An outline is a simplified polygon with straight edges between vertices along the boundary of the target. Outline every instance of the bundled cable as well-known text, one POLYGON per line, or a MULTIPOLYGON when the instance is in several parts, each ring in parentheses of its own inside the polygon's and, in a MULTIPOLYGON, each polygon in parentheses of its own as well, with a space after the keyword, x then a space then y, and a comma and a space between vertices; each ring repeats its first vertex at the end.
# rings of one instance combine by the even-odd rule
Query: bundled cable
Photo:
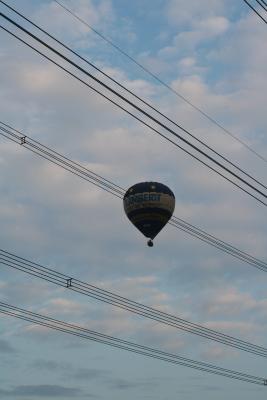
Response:
MULTIPOLYGON (((256 185, 258 185, 266 189, 265 185, 233 163, 204 143, 192 135, 189 131, 167 118, 172 123, 184 132, 192 137, 218 156, 244 174, 247 178, 244 178, 227 166, 227 167, 221 162, 176 132, 171 128, 143 108, 114 89, 86 70, 56 49, 14 21, 2 13, 2 17, 26 34, 57 56, 90 78, 102 88, 97 89, 51 58, 1 25, 1 28, 53 63, 73 77, 78 80, 97 93, 112 103, 161 136, 216 173, 261 203, 267 206, 267 203, 258 196, 259 195, 266 199, 267 197, 266 193, 256 185), (177 138, 191 149, 202 156, 217 167, 219 167, 223 172, 215 168, 211 165, 201 159, 193 153, 172 140, 167 136, 146 121, 150 121, 177 138), (132 111, 126 108, 102 92, 103 89, 116 96, 119 100, 124 102, 126 105, 131 107, 132 111), (225 172, 242 184, 244 187, 239 184, 225 175, 225 172), (253 190, 252 192, 245 188, 246 187, 253 190), (137 110, 138 115, 134 114, 137 110), (145 117, 145 119, 139 117, 145 117)), ((147 105, 162 116, 167 117, 137 96, 130 92, 143 103, 147 105)), ((43 32, 47 33, 27 18, 23 16, 21 16, 43 32)), ((117 81, 116 83, 123 87, 117 81)), ((129 90, 124 88, 128 93, 129 90)), ((48 35, 54 39, 49 33, 48 35)))
POLYGON ((0 125, 0 134, 5 137, 14 142, 21 145, 39 156, 55 164, 77 176, 108 192, 121 199, 122 199, 124 194, 125 190, 119 186, 104 178, 78 163, 71 160, 55 151, 50 148, 43 145, 39 142, 27 136, 23 135, 19 135, 15 133, 15 130, 8 125, 0 121, 3 126, 0 125), (13 133, 11 130, 9 129, 13 129, 13 133))
MULTIPOLYGON (((230 136, 241 144, 260 159, 265 162, 267 162, 267 159, 256 151, 250 146, 238 137, 232 133, 204 111, 194 104, 180 93, 168 84, 161 79, 150 70, 127 53, 121 48, 103 34, 98 31, 90 25, 83 19, 69 8, 67 6, 56 0, 54 0, 59 6, 82 24, 86 26, 98 36, 107 43, 140 68, 151 77, 189 105, 212 123, 222 130, 226 134, 230 136)), ((19 12, 5 2, 1 0, 2 5, 3 4, 18 15, 25 19, 59 43, 64 47, 80 58, 88 64, 93 65, 93 64, 89 62, 83 57, 78 54, 68 47, 44 30, 35 24, 19 12)), ((98 68, 94 66, 95 68, 114 82, 116 81, 98 68)), ((257 2, 261 1, 263 4, 264 2, 263 0, 256 0, 257 2)), ((267 4, 265 3, 265 9, 267 12, 267 4)), ((124 86, 117 82, 119 86, 122 87, 124 86)), ((133 94, 132 92, 125 88, 128 92, 133 94)))
POLYGON ((184 331, 193 334, 203 337, 210 340, 215 341, 228 346, 251 353, 258 356, 267 357, 267 349, 263 347, 216 331, 164 312, 134 301, 101 288, 74 278, 50 268, 45 267, 21 257, 15 255, 0 248, 0 263, 6 266, 20 271, 81 294, 100 301, 120 308, 141 316, 184 331))
POLYGON ((168 362, 176 365, 180 365, 226 377, 242 381, 259 385, 267 386, 267 380, 263 378, 248 374, 220 367, 207 363, 197 361, 174 354, 165 352, 160 350, 141 345, 97 332, 89 329, 68 323, 52 318, 36 313, 1 302, 0 303, 0 313, 10 316, 35 324, 75 336, 128 351, 144 356, 168 362))
MULTIPOLYGON (((122 199, 125 193, 125 189, 78 163, 33 139, 0 120, 0 134, 8 139, 29 150, 41 157, 60 167, 86 181, 108 192, 118 198, 122 199)), ((267 263, 249 254, 214 236, 180 218, 173 216, 169 223, 170 225, 232 256, 244 262, 265 272, 267 272, 267 263)))
MULTIPOLYGON (((261 20, 267 24, 267 19, 264 18, 262 14, 259 13, 255 7, 251 5, 251 3, 247 0, 243 0, 250 8, 261 20)), ((263 0, 256 0, 256 1, 260 6, 262 10, 266 12, 267 10, 267 3, 263 0)))
MULTIPOLYGON (((103 76, 107 78, 125 91, 139 101, 165 119, 183 131, 217 155, 244 173, 240 168, 224 157, 188 131, 184 129, 179 125, 142 98, 113 78, 87 59, 59 40, 35 23, 2 0, 0 0, 2 4, 36 28, 54 41, 68 51, 76 56, 98 72, 103 76)), ((264 161, 267 162, 265 158, 252 149, 241 140, 233 135, 227 130, 219 124, 212 118, 178 93, 172 88, 161 80, 142 65, 115 45, 109 40, 83 21, 68 8, 56 0, 57 4, 81 22, 84 23, 99 36, 135 63, 151 76, 178 96, 207 118, 218 127, 241 143, 248 149, 264 161)))
MULTIPOLYGON (((226 134, 230 136, 241 144, 260 159, 265 162, 267 162, 267 159, 256 151, 250 146, 223 126, 206 112, 201 109, 176 90, 171 86, 162 80, 161 78, 131 56, 124 50, 108 38, 102 33, 98 31, 82 18, 72 10, 64 4, 56 0, 54 0, 59 6, 82 24, 87 27, 98 36, 116 50, 135 64, 156 81, 166 88, 175 95, 189 105, 207 119, 213 124, 219 128, 226 134)), ((267 11, 267 2, 261 6, 267 11)), ((14 9, 2 1, 7 7, 14 10, 14 9)), ((257 0, 255 1, 264 3, 264 0, 257 0)))
MULTIPOLYGON (((64 4, 56 0, 54 0, 60 7, 68 13, 74 18, 93 32, 112 47, 135 64, 156 81, 185 102, 219 128, 225 133, 240 143, 256 156, 263 161, 267 162, 267 159, 260 154, 256 151, 250 146, 238 137, 232 133, 204 111, 197 106, 176 90, 165 82, 157 75, 150 70, 127 53, 120 47, 90 25, 82 18, 72 10, 64 4)), ((4 2, 2 1, 8 8, 15 10, 4 2)), ((265 5, 267 12, 267 4, 265 5)), ((263 2, 263 0, 259 0, 263 2)))

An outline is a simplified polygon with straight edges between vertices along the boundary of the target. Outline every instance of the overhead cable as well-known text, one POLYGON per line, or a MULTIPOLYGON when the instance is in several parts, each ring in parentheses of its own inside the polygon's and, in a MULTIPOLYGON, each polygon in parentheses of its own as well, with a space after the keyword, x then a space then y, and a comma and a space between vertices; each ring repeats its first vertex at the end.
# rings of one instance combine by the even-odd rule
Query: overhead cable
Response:
POLYGON ((193 225, 175 216, 173 216, 169 222, 173 226, 178 228, 183 231, 200 240, 228 254, 261 270, 267 273, 267 264, 266 262, 256 258, 253 256, 222 240, 217 238, 213 235, 212 235, 193 225))
MULTIPOLYGON (((157 109, 153 106, 135 94, 106 73, 83 57, 50 34, 17 11, 12 9, 20 16, 43 33, 44 33, 73 54, 77 56, 110 80, 118 85, 144 104, 163 117, 173 124, 181 130, 196 140, 208 149, 227 162, 245 175, 264 188, 267 189, 267 186, 263 184, 228 159, 213 149, 195 136, 162 113, 157 109)), ((192 147, 193 145, 178 135, 173 131, 169 129, 166 125, 162 124, 157 120, 150 115, 149 115, 142 110, 123 96, 121 95, 103 82, 99 80, 88 72, 81 68, 63 55, 36 36, 21 26, 15 23, 15 25, 53 52, 58 55, 66 61, 70 62, 74 66, 79 69, 93 79, 110 91, 144 114, 176 136, 192 147)), ((8 19, 10 23, 13 20, 8 19)))
POLYGON ((267 357, 267 348, 219 332, 170 314, 145 305, 91 284, 87 283, 65 274, 18 256, 0 248, 0 264, 18 270, 27 274, 81 294, 102 302, 106 303, 130 312, 163 324, 220 343, 258 356, 267 357))
MULTIPOLYGON (((103 34, 98 31, 90 25, 76 13, 74 12, 64 4, 56 0, 54 0, 59 6, 75 18, 81 23, 86 26, 103 40, 114 48, 124 56, 139 67, 159 83, 185 102, 219 128, 226 134, 230 136, 241 144, 263 161, 267 163, 267 159, 256 151, 250 146, 242 140, 236 136, 223 126, 217 121, 185 97, 171 86, 166 83, 150 70, 127 53, 122 48, 117 45, 103 34)), ((12 9, 9 5, 2 1, 6 6, 12 9)))
MULTIPOLYGON (((66 170, 86 181, 100 188, 121 199, 123 199, 125 193, 125 189, 118 185, 76 162, 52 149, 31 138, 20 131, 1 121, 0 122, 0 135, 31 151, 37 155, 66 170)), ((224 252, 265 272, 267 272, 267 263, 249 254, 214 236, 180 218, 173 216, 169 222, 170 225, 224 252)))
MULTIPOLYGON (((267 24, 267 20, 256 10, 256 8, 252 6, 249 2, 250 1, 244 0, 243 0, 253 11, 259 18, 267 24)), ((264 3, 265 5, 265 2, 264 3)))
POLYGON ((7 7, 22 18, 54 41, 65 49, 73 54, 81 60, 114 83, 129 94, 149 108, 154 111, 159 115, 164 118, 178 128, 209 150, 242 173, 266 189, 267 187, 237 165, 202 141, 192 134, 187 130, 157 109, 157 108, 146 101, 123 85, 117 80, 112 77, 94 64, 86 58, 82 56, 76 51, 71 48, 55 37, 35 23, 12 7, 11 7, 1 0, 6 7, 7 7))
MULTIPOLYGON (((176 143, 149 124, 135 115, 95 88, 90 85, 74 74, 28 43, 1 25, 1 28, 47 59, 90 88, 133 117, 176 146, 181 149, 192 157, 200 162, 246 193, 261 203, 267 205, 264 201, 254 195, 235 182, 194 155, 187 150, 176 143)), ((96 81, 123 100, 137 110, 153 121, 164 127, 168 131, 172 133, 195 150, 204 155, 228 173, 264 197, 267 198, 266 194, 241 177, 207 154, 184 138, 179 135, 149 114, 120 94, 118 93, 95 77, 54 49, 52 51, 59 55, 77 68, 96 81)), ((22 30, 27 32, 30 36, 35 38, 35 35, 26 30, 6 16, 3 17, 16 26, 19 26, 22 30)), ((44 43, 40 38, 35 39, 46 47, 51 48, 48 44, 44 43)), ((265 185, 256 180, 261 186, 265 187, 265 185)))
POLYGON ((267 11, 267 3, 263 2, 265 1, 260 0, 256 0, 257 3, 266 11, 267 11))
POLYGON ((0 126, 0 134, 10 140, 26 148, 37 155, 68 171, 86 181, 104 190, 121 199, 123 198, 124 190, 117 185, 111 182, 90 170, 60 154, 53 150, 43 145, 37 141, 27 136, 19 136, 13 133, 4 127, 0 126))
POLYGON ((0 301, 0 313, 32 323, 82 338, 128 351, 145 356, 175 364, 180 365, 226 377, 246 382, 264 386, 267 386, 267 380, 264 378, 237 371, 216 366, 212 364, 194 360, 180 356, 176 354, 170 353, 142 345, 117 338, 113 336, 106 335, 80 326, 64 322, 60 320, 46 316, 20 308, 11 305, 0 301))

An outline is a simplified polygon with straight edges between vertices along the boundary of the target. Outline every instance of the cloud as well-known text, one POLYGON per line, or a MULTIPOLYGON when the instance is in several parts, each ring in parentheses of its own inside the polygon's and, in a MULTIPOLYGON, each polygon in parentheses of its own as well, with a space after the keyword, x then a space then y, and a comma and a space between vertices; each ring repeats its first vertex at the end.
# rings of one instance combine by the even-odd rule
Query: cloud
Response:
MULTIPOLYGON (((169 226, 159 235, 152 251, 146 247, 145 240, 126 218, 120 201, 94 187, 32 155, 24 149, 1 139, 0 153, 1 173, 0 221, 1 225, 0 238, 4 248, 72 276, 176 315, 240 337, 249 336, 253 342, 265 342, 266 291, 262 274, 169 226)), ((265 257, 266 241, 266 223, 262 209, 170 145, 94 94, 3 34, 1 57, 1 102, 4 119, 31 136, 126 188, 139 180, 153 179, 165 182, 174 190, 177 198, 176 215, 260 257, 265 257)), ((258 28, 258 21, 241 13, 232 2, 209 0, 185 2, 171 0, 154 7, 151 17, 161 14, 156 24, 159 37, 163 28, 167 33, 160 43, 153 37, 153 46, 147 50, 146 31, 140 32, 142 46, 130 47, 131 54, 136 54, 172 86, 257 149, 265 151, 265 61, 263 28, 258 28)), ((209 347, 198 337, 151 322, 71 292, 3 268, 1 272, 1 299, 23 307, 126 339, 194 357, 233 361, 233 355, 224 348, 209 347)), ((91 33, 66 15, 52 2, 39 5, 32 2, 30 11, 41 24, 78 48, 106 71, 146 98, 195 134, 265 180, 265 169, 254 157, 185 104, 156 84, 121 64, 110 50, 104 55, 91 33)), ((21 367, 25 361, 30 366, 33 349, 37 346, 39 360, 35 365, 36 383, 51 371, 55 379, 76 379, 86 387, 86 381, 101 379, 103 398, 107 398, 105 389, 116 399, 115 393, 129 389, 135 398, 144 390, 152 388, 145 380, 126 379, 129 369, 123 364, 116 365, 119 355, 108 359, 106 347, 93 369, 88 368, 87 345, 91 356, 95 357, 93 344, 35 326, 22 324, 6 318, 3 327, 16 344, 23 341, 21 367), (117 371, 122 380, 104 382, 112 371, 117 371), (78 367, 72 369, 66 356, 71 357, 78 367)), ((128 6, 118 11, 115 2, 66 2, 91 23, 117 38, 129 43, 132 30, 136 32, 135 45, 139 41, 137 19, 127 28, 127 20, 120 17, 128 6)), ((2 389, 2 397, 15 396, 33 397, 39 391, 37 385, 2 389)), ((166 393, 157 392, 155 398, 165 396, 172 397, 177 385, 177 372, 166 386, 166 393)), ((42 392, 58 398, 62 392, 53 385, 47 387, 44 382, 42 392)), ((77 392, 68 391, 62 398, 80 396, 87 392, 81 389, 77 392)), ((139 368, 135 368, 135 374, 147 374, 139 368)), ((241 367, 240 357, 234 357, 234 362, 241 367)), ((204 386, 200 389, 205 393, 210 388, 204 386)), ((162 384, 160 372, 158 381, 162 384)))
POLYGON ((67 364, 63 365, 63 364, 53 360, 49 360, 40 359, 36 360, 32 363, 32 367, 35 368, 42 370, 46 370, 50 371, 66 369, 70 368, 70 365, 67 364))
MULTIPOLYGON (((91 29, 84 24, 82 24, 57 4, 52 1, 47 4, 42 4, 34 13, 33 18, 46 27, 49 32, 53 32, 58 37, 64 37, 65 41, 67 40, 83 48, 89 48, 98 44, 97 37, 91 29), (54 18, 50 18, 52 14, 54 18)), ((86 1, 81 0, 77 1, 72 1, 67 4, 65 3, 66 7, 70 9, 77 15, 82 15, 82 17, 88 24, 97 29, 107 28, 113 21, 115 17, 111 1, 107 0, 102 0, 96 4, 93 0, 86 1)))
POLYGON ((3 339, 0 339, 0 353, 13 354, 17 352, 17 350, 11 345, 10 345, 8 341, 3 339))
POLYGON ((60 373, 69 380, 71 379, 85 381, 89 380, 105 378, 109 375, 109 371, 101 369, 87 368, 76 367, 73 363, 65 362, 61 362, 53 360, 38 359, 32 362, 30 366, 34 369, 42 370, 42 371, 54 373, 60 373))
POLYGON ((88 368, 79 368, 72 374, 71 375, 72 378, 83 381, 83 380, 86 381, 94 379, 102 379, 109 375, 109 371, 96 369, 88 368))
POLYGON ((213 17, 201 21, 194 24, 193 29, 189 31, 180 32, 173 40, 173 45, 176 50, 177 48, 176 54, 178 54, 178 48, 182 52, 188 54, 193 54, 197 47, 204 43, 205 43, 206 47, 210 40, 215 40, 219 36, 223 34, 228 30, 229 26, 229 22, 226 18, 222 17, 213 17))
POLYGON ((191 1, 185 8, 183 0, 169 0, 166 7, 166 14, 169 22, 173 24, 192 24, 196 21, 205 19, 207 16, 212 17, 223 12, 225 6, 223 1, 217 0, 203 0, 200 4, 197 0, 191 1))
POLYGON ((124 390, 130 391, 131 390, 137 389, 141 390, 145 392, 149 391, 150 392, 154 392, 156 389, 160 384, 159 380, 157 379, 144 379, 134 380, 118 379, 114 379, 107 382, 110 382, 110 387, 121 391, 124 390))
POLYGON ((221 360, 229 358, 232 360, 234 358, 238 355, 237 351, 228 347, 217 345, 212 344, 207 348, 206 349, 201 351, 201 358, 208 360, 221 360))
MULTIPOLYGON (((0 389, 0 393, 4 396, 8 396, 22 397, 26 396, 31 397, 36 397, 61 398, 72 397, 74 396, 81 397, 85 396, 82 390, 78 388, 71 388, 58 385, 47 385, 43 384, 41 385, 25 385, 17 386, 9 390, 4 390, 0 389)), ((90 397, 92 395, 86 394, 86 396, 90 397)))
POLYGON ((79 315, 83 312, 85 307, 80 303, 64 298, 53 298, 47 302, 46 307, 42 308, 40 312, 45 314, 49 313, 49 311, 55 314, 64 314, 62 315, 71 314, 76 314, 74 315, 80 314, 79 315))

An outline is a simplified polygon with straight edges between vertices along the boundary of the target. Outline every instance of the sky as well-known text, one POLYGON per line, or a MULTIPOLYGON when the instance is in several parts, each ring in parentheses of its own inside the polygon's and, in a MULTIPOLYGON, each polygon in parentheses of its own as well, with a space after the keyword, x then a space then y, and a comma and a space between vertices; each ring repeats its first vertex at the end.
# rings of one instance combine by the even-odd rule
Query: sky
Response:
MULTIPOLYGON (((146 239, 127 220, 120 200, 0 136, 0 241, 2 249, 140 302, 259 345, 267 346, 267 274, 191 237, 169 225, 159 234, 152 249, 146 246, 146 239)), ((170 186, 176 197, 175 215, 266 262, 266 211, 263 206, 166 141, 6 33, 0 31, 0 92, 1 120, 126 189, 139 181, 158 181, 170 186)), ((242 1, 218 0, 153 0, 124 1, 120 0, 61 0, 64 4, 178 92, 267 159, 266 118, 266 36, 266 26, 242 1)), ((266 398, 266 388, 146 358, 0 315, 0 398, 11 400, 99 399, 146 399, 165 400, 178 396, 187 400, 236 398, 261 400, 266 398)), ((266 373, 266 360, 131 314, 29 276, 0 264, 0 301, 83 326, 107 334, 201 361, 263 377, 266 373)), ((52 0, 7 0, 9 4, 54 35, 202 140, 260 180, 266 183, 266 163, 109 45, 87 27, 76 20, 52 0)), ((1 10, 19 22, 23 22, 1 4, 1 10)), ((2 24, 17 33, 6 21, 2 24)))

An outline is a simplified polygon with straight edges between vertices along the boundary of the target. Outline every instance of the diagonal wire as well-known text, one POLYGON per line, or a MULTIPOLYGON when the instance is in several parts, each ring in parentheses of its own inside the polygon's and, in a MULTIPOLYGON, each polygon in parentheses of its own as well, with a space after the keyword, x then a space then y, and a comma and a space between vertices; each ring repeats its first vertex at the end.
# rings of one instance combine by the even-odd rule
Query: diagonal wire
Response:
POLYGON ((33 262, 4 250, 0 248, 0 262, 1 264, 27 274, 68 289, 94 299, 117 307, 144 317, 161 323, 171 327, 215 341, 262 357, 267 357, 267 349, 261 346, 219 332, 170 314, 145 305, 91 284, 87 283, 65 274, 60 273, 55 270, 33 262))
POLYGON ((266 11, 267 11, 267 4, 265 4, 260 0, 256 0, 257 3, 266 11))
POLYGON ((65 333, 111 346, 142 355, 168 362, 173 364, 185 366, 195 369, 250 383, 266 386, 267 382, 265 378, 259 377, 245 373, 224 368, 208 363, 194 360, 171 353, 169 353, 142 345, 117 338, 113 336, 106 335, 86 328, 65 322, 36 313, 1 302, 0 303, 0 312, 4 314, 52 329, 65 333))
MULTIPOLYGON (((125 189, 118 185, 86 168, 79 163, 75 162, 52 149, 38 142, 7 124, 1 121, 0 122, 0 135, 1 135, 41 157, 77 176, 121 199, 123 199, 125 193, 125 189), (36 149, 38 146, 38 152, 36 149)), ((169 224, 206 243, 222 251, 261 270, 267 272, 267 263, 237 248, 222 240, 191 224, 180 218, 173 216, 169 223, 169 224)))
MULTIPOLYGON (((243 183, 251 188, 267 199, 267 195, 261 191, 244 179, 212 157, 180 135, 158 120, 131 101, 123 96, 90 73, 78 65, 29 31, 2 13, 0 15, 12 24, 37 41, 76 68, 92 79, 106 89, 124 101, 138 111, 162 127, 199 153, 204 156, 243 183)), ((1 26, 1 28, 22 42, 65 71, 108 100, 141 122, 142 120, 134 115, 114 101, 103 94, 79 78, 47 56, 23 40, 13 33, 12 33, 5 28, 1 26)), ((178 147, 211 169, 213 169, 191 153, 187 151, 179 145, 175 144, 178 147)), ((149 125, 142 121, 144 125, 148 126, 166 139, 166 137, 149 125)), ((252 177, 253 180, 265 188, 266 186, 252 177)), ((168 141, 174 144, 174 142, 167 138, 168 141)), ((184 128, 180 128, 184 131, 187 132, 184 128)))
MULTIPOLYGON (((143 65, 134 58, 127 53, 120 47, 113 42, 86 22, 85 20, 80 17, 69 8, 65 5, 56 0, 54 0, 59 6, 70 14, 79 21, 86 26, 107 43, 110 45, 139 67, 159 83, 169 90, 174 94, 185 102, 201 114, 211 122, 222 130, 226 134, 230 136, 241 144, 263 161, 267 163, 267 159, 256 151, 250 146, 232 133, 213 118, 189 100, 182 95, 176 90, 165 82, 143 65)), ((7 4, 2 1, 5 5, 7 4)), ((7 6, 11 8, 8 4, 7 6)))
MULTIPOLYGON (((85 85, 106 99, 117 107, 124 111, 138 121, 171 143, 178 148, 179 148, 196 160, 207 167, 226 180, 262 204, 267 206, 267 203, 262 200, 223 174, 181 146, 177 143, 172 140, 140 118, 104 94, 100 91, 95 88, 61 65, 56 62, 52 59, 13 33, 6 28, 0 25, 0 28, 8 33, 48 60, 85 85)), ((260 193, 263 197, 267 197, 265 194, 240 177, 238 179, 242 181, 247 185, 253 188, 255 191, 260 193)), ((228 170, 225 166, 221 166, 225 169, 228 170)), ((237 176, 236 174, 232 172, 232 175, 237 176)), ((217 164, 222 165, 218 162, 216 161, 217 164)), ((183 138, 183 141, 188 141, 183 138)), ((175 135, 180 137, 177 133, 175 135)), ((208 156, 209 159, 213 157, 208 156)), ((201 152, 203 150, 198 150, 201 152)), ((195 147, 194 145, 191 146, 195 147)))
POLYGON ((251 5, 247 0, 243 0, 253 11, 257 16, 258 14, 259 19, 260 17, 262 21, 263 20, 267 25, 267 20, 251 5))
MULTIPOLYGON (((9 22, 40 43, 48 49, 72 65, 108 90, 113 94, 117 96, 121 99, 125 101, 130 105, 140 112, 183 141, 183 142, 192 147, 197 151, 206 156, 210 160, 214 162, 222 168, 225 169, 226 167, 219 163, 194 145, 182 137, 155 118, 149 114, 132 102, 101 81, 90 73, 68 58, 38 37, 2 13, 2 17, 8 20, 9 22)), ((226 161, 239 170, 244 174, 266 189, 267 187, 256 179, 250 175, 221 155, 217 152, 212 149, 181 126, 170 120, 174 124, 180 129, 184 132, 198 140, 201 144, 206 146, 210 150, 221 157, 226 161)), ((55 40, 70 51, 79 57, 78 53, 75 52, 71 49, 59 41, 25 17, 19 14, 25 19, 43 32, 47 35, 55 40)), ((154 110, 159 113, 166 118, 167 117, 149 104, 141 99, 141 98, 135 95, 123 86, 119 85, 154 110)), ((102 73, 110 79, 119 84, 118 82, 104 73, 98 68, 96 69, 102 73)), ((85 61, 95 68, 96 68, 93 64, 88 62, 86 59, 82 58, 85 61)), ((227 169, 226 170, 233 175, 233 173, 227 169)), ((238 178, 235 174, 234 176, 238 178)))
POLYGON ((26 21, 50 38, 58 44, 76 56, 83 61, 88 65, 93 68, 111 81, 148 107, 180 129, 198 142, 206 148, 221 158, 235 168, 254 181, 266 189, 267 187, 260 182, 231 161, 227 158, 212 148, 180 125, 161 112, 156 108, 152 105, 134 93, 126 87, 99 68, 87 59, 62 42, 25 16, 1 0, 0 0, 3 4, 26 21))

